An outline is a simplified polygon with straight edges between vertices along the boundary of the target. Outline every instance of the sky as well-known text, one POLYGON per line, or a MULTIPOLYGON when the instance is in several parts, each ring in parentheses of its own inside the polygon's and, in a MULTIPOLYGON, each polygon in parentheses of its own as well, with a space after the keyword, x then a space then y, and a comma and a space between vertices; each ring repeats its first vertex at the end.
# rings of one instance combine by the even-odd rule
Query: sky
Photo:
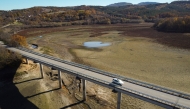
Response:
POLYGON ((21 9, 28 8, 36 6, 54 6, 61 7, 68 6, 72 6, 89 5, 104 6, 114 3, 122 2, 126 2, 130 3, 137 4, 141 2, 154 2, 165 3, 169 3, 173 1, 174 0, 154 0, 150 1, 144 0, 145 1, 141 0, 120 0, 122 1, 118 0, 0 0, 0 10, 6 10, 21 9))

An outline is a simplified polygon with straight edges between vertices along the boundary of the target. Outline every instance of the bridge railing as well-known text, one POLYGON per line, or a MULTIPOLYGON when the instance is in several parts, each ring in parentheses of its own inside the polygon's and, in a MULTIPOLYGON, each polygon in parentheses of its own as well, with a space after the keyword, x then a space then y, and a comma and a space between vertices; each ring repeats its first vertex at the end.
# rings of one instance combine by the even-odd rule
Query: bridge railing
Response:
MULTIPOLYGON (((144 98, 149 98, 147 99, 153 100, 164 104, 168 104, 167 105, 179 108, 184 108, 188 109, 188 107, 185 107, 181 105, 174 103, 173 103, 169 101, 164 100, 157 97, 151 96, 138 91, 132 90, 132 89, 120 86, 117 87, 113 86, 112 85, 113 89, 117 89, 129 92, 133 94, 138 95, 144 98)), ((98 83, 107 84, 105 85, 110 85, 110 82, 100 79, 99 79, 95 77, 90 76, 85 74, 79 73, 81 72, 74 71, 70 69, 57 65, 51 64, 53 63, 46 62, 42 60, 36 60, 47 65, 53 66, 52 67, 62 71, 65 71, 73 73, 74 75, 78 75, 83 78, 86 79, 86 78, 90 80, 96 81, 98 83)), ((35 60, 35 59, 29 56, 26 56, 29 58, 35 60)))
POLYGON ((152 89, 166 93, 173 95, 178 96, 182 98, 189 99, 190 101, 190 95, 185 93, 184 93, 174 90, 166 88, 165 87, 152 84, 144 82, 129 78, 119 75, 108 72, 101 70, 99 70, 99 69, 84 65, 72 62, 66 61, 62 59, 58 58, 48 55, 40 53, 35 52, 31 50, 21 47, 18 47, 18 49, 34 54, 40 56, 54 60, 60 62, 70 65, 81 68, 87 70, 91 71, 104 75, 111 77, 115 77, 124 81, 132 83, 138 85, 148 88, 152 89))

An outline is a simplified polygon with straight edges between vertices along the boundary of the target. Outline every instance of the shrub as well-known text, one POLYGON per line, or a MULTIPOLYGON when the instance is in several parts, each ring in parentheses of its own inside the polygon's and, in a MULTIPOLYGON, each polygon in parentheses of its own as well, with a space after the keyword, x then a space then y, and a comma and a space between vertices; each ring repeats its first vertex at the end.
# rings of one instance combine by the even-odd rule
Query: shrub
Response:
POLYGON ((169 18, 162 20, 161 20, 156 23, 155 23, 153 27, 158 30, 160 31, 171 32, 190 32, 190 17, 185 17, 181 18, 183 17, 178 18, 180 17, 176 17, 174 18, 169 18))
POLYGON ((8 50, 3 47, 0 46, 0 69, 15 62, 17 62, 21 61, 21 55, 20 55, 17 53, 12 53, 8 51, 8 50))
POLYGON ((13 47, 22 46, 27 46, 26 39, 24 36, 21 36, 16 34, 12 36, 11 37, 10 46, 15 46, 13 47))
POLYGON ((4 42, 6 44, 8 44, 10 41, 10 34, 6 33, 1 30, 0 31, 0 40, 4 42))

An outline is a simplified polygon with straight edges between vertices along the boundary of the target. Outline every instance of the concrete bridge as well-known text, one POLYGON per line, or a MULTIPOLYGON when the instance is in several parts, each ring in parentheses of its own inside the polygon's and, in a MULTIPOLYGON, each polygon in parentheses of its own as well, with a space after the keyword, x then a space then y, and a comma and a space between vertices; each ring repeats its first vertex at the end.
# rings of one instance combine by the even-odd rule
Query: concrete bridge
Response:
POLYGON ((43 79, 43 65, 45 65, 53 68, 57 70, 58 70, 59 80, 59 87, 61 87, 61 72, 64 72, 75 76, 81 79, 82 79, 83 89, 83 99, 86 100, 86 81, 89 81, 103 86, 114 90, 118 93, 117 100, 117 109, 120 109, 122 94, 126 94, 145 101, 149 102, 168 109, 176 109, 181 108, 186 109, 190 109, 190 95, 176 91, 158 86, 142 82, 128 78, 124 77, 114 74, 96 69, 91 67, 78 64, 71 62, 65 61, 61 59, 50 56, 43 54, 37 53, 27 49, 23 48, 18 48, 8 47, 6 48, 12 52, 17 52, 19 53, 28 60, 32 60, 40 64, 40 71, 43 79), (123 80, 124 81, 124 85, 120 86, 112 83, 112 78, 114 77, 119 78, 123 80))

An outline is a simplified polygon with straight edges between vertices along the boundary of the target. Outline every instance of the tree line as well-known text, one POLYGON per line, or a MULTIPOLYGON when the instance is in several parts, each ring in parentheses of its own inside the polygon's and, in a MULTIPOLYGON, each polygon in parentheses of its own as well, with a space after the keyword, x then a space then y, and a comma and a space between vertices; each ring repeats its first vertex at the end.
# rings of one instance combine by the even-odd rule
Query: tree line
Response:
POLYGON ((22 59, 21 55, 20 55, 16 53, 12 53, 8 51, 8 50, 3 47, 0 46, 0 69, 1 69, 7 66, 11 66, 11 67, 18 63, 19 62, 21 62, 21 57, 22 59))
POLYGON ((190 32, 190 16, 186 16, 188 17, 177 17, 164 19, 159 21, 155 23, 153 27, 158 30, 160 31, 169 32, 190 32))
MULTIPOLYGON (((20 55, 17 53, 12 53, 5 48, 1 46, 0 47, 0 69, 1 69, 7 66, 13 66, 18 63, 20 63, 22 58, 21 55, 20 55)), ((26 45, 26 41, 25 37, 18 35, 12 35, 12 36, 8 33, 6 33, 1 30, 0 31, 0 41, 2 41, 9 46, 26 46, 27 44, 26 45)))
POLYGON ((12 23, 13 24, 19 24, 23 26, 23 28, 50 27, 56 27, 72 25, 81 25, 102 24, 107 24, 128 23, 139 23, 144 21, 147 22, 153 22, 157 21, 161 19, 173 18, 175 17, 179 18, 181 17, 190 16, 190 3, 189 1, 185 2, 173 2, 169 4, 167 3, 142 6, 135 5, 125 6, 116 7, 96 6, 88 6, 82 5, 84 6, 68 7, 34 7, 27 9, 18 10, 4 11, 0 11, 0 25, 4 25, 12 23))
POLYGON ((12 34, 7 33, 2 30, 0 30, 0 41, 3 41, 6 45, 15 47, 22 46, 27 46, 26 38, 23 36, 16 34, 10 35, 12 34))

